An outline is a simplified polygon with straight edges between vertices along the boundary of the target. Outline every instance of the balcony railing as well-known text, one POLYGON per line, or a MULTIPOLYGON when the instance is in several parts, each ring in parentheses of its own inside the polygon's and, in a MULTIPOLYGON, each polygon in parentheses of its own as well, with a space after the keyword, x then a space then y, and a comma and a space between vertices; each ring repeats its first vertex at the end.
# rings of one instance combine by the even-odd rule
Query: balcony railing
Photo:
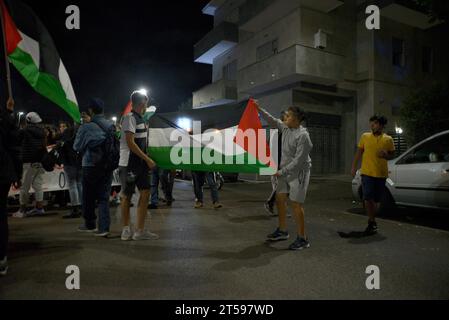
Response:
POLYGON ((228 50, 237 45, 239 38, 238 29, 237 25, 227 22, 222 22, 210 32, 194 46, 194 61, 200 63, 212 64, 214 59, 228 50))
POLYGON ((342 80, 344 76, 344 56, 313 48, 300 45, 294 45, 270 57, 243 68, 238 71, 238 90, 242 93, 256 94, 277 89, 281 87, 293 85, 297 84, 302 81, 326 85, 333 85, 342 80))
POLYGON ((208 85, 193 93, 193 107, 198 108, 228 103, 237 100, 237 94, 236 81, 226 80, 223 79, 208 85))

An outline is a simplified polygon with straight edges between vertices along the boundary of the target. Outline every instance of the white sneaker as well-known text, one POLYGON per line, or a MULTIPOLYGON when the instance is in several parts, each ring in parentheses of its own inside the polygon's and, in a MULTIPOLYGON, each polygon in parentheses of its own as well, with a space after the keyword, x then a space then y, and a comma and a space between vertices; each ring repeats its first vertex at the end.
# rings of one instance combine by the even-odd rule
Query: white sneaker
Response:
POLYGON ((17 218, 24 218, 26 217, 26 213, 23 211, 19 209, 17 212, 13 213, 12 217, 17 218))
POLYGON ((155 240, 159 239, 159 237, 158 235, 147 230, 143 230, 145 231, 136 231, 133 236, 132 239, 136 241, 143 240, 155 240))
POLYGON ((128 241, 132 239, 132 232, 130 227, 128 226, 127 226, 123 228, 121 236, 121 240, 126 241, 128 241))

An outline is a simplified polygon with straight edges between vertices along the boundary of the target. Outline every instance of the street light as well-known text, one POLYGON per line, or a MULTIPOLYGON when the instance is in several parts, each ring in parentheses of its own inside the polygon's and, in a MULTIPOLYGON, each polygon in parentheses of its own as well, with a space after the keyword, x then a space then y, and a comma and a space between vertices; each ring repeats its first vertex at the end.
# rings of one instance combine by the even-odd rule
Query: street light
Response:
POLYGON ((115 116, 114 116, 110 119, 114 122, 115 125, 117 121, 117 117, 115 116))
POLYGON ((403 129, 401 127, 397 127, 396 125, 395 129, 398 139, 398 154, 399 156, 402 152, 401 151, 401 134, 403 133, 403 129))

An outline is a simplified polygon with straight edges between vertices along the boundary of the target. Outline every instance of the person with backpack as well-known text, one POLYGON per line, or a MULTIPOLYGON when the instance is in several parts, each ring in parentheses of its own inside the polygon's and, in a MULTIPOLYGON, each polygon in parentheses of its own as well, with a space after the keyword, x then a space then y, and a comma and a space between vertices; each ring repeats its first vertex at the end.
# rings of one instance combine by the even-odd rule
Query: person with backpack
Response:
POLYGON ((12 115, 14 108, 14 101, 9 97, 6 108, 0 107, 0 192, 0 276, 5 276, 8 270, 7 251, 9 237, 9 233, 7 209, 7 204, 8 194, 12 184, 17 189, 20 185, 22 169, 22 164, 20 158, 20 145, 18 142, 18 132, 17 123, 12 115))
POLYGON ((114 165, 118 165, 118 156, 117 139, 115 135, 115 127, 112 121, 105 119, 104 114, 104 104, 102 100, 97 98, 92 98, 87 107, 87 112, 91 118, 91 122, 83 124, 79 129, 75 138, 73 149, 82 155, 82 186, 83 190, 82 199, 82 208, 84 223, 79 227, 78 231, 93 233, 97 236, 106 237, 109 235, 110 225, 109 198, 113 176, 114 165), (98 229, 97 226, 97 217, 95 213, 96 204, 98 204, 98 229))
POLYGON ((82 182, 82 169, 81 156, 73 148, 75 138, 78 127, 72 126, 65 122, 61 122, 59 126, 60 132, 58 136, 57 149, 60 155, 60 160, 64 167, 64 171, 67 178, 68 183, 71 207, 71 211, 67 214, 63 216, 63 219, 81 218, 82 182))
POLYGON ((19 210, 13 214, 13 218, 23 218, 31 216, 39 216, 44 214, 43 201, 44 196, 43 189, 43 179, 45 172, 42 163, 43 158, 47 153, 47 134, 42 124, 42 120, 38 113, 31 112, 26 115, 26 127, 19 132, 19 139, 21 140, 23 169, 22 185, 19 198, 20 204, 19 210), (33 186, 35 198, 35 207, 27 212, 26 210, 29 199, 29 191, 33 186))

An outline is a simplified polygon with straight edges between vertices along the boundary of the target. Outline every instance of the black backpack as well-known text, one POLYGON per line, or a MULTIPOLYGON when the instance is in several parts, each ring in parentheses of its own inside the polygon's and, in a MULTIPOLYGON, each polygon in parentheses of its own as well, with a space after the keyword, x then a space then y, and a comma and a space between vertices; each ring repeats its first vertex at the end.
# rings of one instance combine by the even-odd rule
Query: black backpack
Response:
POLYGON ((111 126, 110 128, 106 128, 99 122, 93 120, 92 122, 99 126, 105 133, 106 137, 104 142, 91 150, 92 159, 94 166, 103 169, 108 172, 111 172, 118 168, 119 164, 120 154, 120 141, 115 133, 115 126, 111 126))

